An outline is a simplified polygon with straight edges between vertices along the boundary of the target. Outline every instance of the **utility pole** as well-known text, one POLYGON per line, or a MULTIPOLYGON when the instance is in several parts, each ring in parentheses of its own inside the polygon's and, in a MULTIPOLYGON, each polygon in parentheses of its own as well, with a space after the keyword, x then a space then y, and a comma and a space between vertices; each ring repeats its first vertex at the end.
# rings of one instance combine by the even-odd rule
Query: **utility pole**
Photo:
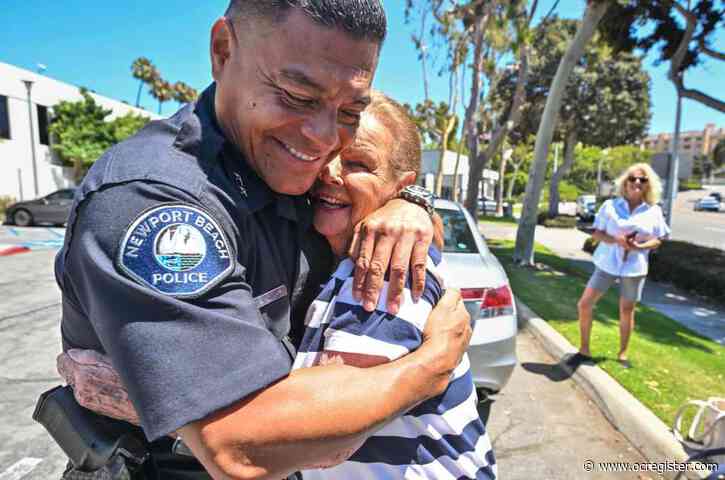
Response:
POLYGON ((32 87, 34 82, 31 80, 23 80, 27 91, 27 97, 29 117, 30 127, 30 139, 32 158, 32 166, 33 176, 34 192, 36 199, 39 195, 39 190, 37 169, 37 165, 35 143, 35 134, 34 129, 32 101, 31 97, 32 87))
POLYGON ((669 162, 667 185, 667 197, 665 206, 666 208, 665 214, 668 226, 672 227, 672 219, 674 203, 677 195, 678 185, 679 157, 678 151, 679 149, 679 140, 681 124, 682 100, 679 89, 677 91, 677 103, 676 110, 675 129, 671 144, 671 150, 669 162))

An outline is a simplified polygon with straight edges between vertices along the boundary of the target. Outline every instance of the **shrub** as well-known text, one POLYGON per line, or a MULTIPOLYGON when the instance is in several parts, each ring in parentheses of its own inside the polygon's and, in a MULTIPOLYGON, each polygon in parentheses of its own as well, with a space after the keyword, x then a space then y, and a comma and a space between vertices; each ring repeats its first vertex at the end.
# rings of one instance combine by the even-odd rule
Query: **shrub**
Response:
POLYGON ((692 180, 689 180, 681 182, 678 185, 678 191, 683 192, 683 191, 696 190, 700 190, 702 189, 702 185, 700 182, 692 180))
MULTIPOLYGON (((725 303, 725 252, 721 250, 700 246, 685 242, 671 240, 663 242, 662 246, 650 254, 648 278, 669 283, 688 291, 699 294, 720 302, 725 303)), ((582 249, 590 254, 594 252, 599 242, 590 237, 584 243, 582 249)))
POLYGON ((588 237, 585 241, 582 250, 588 253, 593 254, 597 247, 599 243, 599 242, 594 239, 593 237, 588 237))
POLYGON ((16 198, 9 196, 0 196, 0 213, 4 213, 8 206, 16 202, 16 198))
POLYGON ((725 251, 712 248, 704 247, 681 241, 665 241, 662 246, 651 254, 650 260, 649 277, 655 280, 668 282, 686 290, 706 296, 725 304, 725 251))
POLYGON ((560 215, 554 218, 548 218, 548 212, 544 210, 540 210, 537 215, 537 225, 541 225, 550 228, 572 228, 576 227, 577 223, 577 218, 574 216, 570 216, 560 215))

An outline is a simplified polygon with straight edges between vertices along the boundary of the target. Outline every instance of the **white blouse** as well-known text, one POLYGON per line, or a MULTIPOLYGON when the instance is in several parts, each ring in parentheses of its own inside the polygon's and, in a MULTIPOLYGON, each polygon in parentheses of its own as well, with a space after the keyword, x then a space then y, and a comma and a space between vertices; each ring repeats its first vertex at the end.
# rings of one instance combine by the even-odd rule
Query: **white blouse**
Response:
MULTIPOLYGON (((597 230, 603 231, 611 236, 636 234, 635 241, 641 243, 655 238, 659 239, 666 238, 671 232, 665 221, 661 209, 658 205, 640 204, 631 212, 627 201, 620 197, 606 201, 600 208, 596 215, 593 226, 597 230)), ((630 250, 625 261, 625 251, 620 245, 601 242, 593 255, 593 261, 597 268, 612 275, 626 277, 642 276, 647 275, 649 250, 630 250)))

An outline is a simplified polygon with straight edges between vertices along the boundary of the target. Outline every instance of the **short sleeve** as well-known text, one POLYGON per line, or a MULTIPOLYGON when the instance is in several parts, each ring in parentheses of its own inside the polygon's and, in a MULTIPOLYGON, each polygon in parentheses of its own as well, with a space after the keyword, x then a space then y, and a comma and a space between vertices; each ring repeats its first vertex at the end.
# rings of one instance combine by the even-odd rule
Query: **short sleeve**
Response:
POLYGON ((385 300, 387 296, 387 281, 381 293, 379 303, 373 312, 366 312, 359 302, 352 297, 352 279, 344 283, 335 299, 329 324, 324 335, 324 350, 384 357, 392 361, 397 359, 418 348, 422 342, 422 333, 433 307, 442 296, 442 288, 435 276, 428 272, 423 295, 417 303, 413 302, 410 289, 406 287, 403 292, 403 300, 397 315, 388 312, 385 300))
MULTIPOLYGON (((74 296, 120 376, 139 415, 147 438, 154 440, 232 404, 288 374, 291 362, 287 351, 268 329, 252 298, 252 288, 245 282, 244 267, 236 256, 236 239, 219 237, 203 246, 202 239, 218 231, 192 216, 184 217, 184 211, 201 211, 206 220, 215 219, 217 226, 225 224, 219 216, 182 191, 166 185, 147 182, 131 182, 94 192, 80 204, 66 251, 65 289, 72 288, 74 296), (207 290, 197 294, 174 295, 159 291, 143 282, 158 274, 143 271, 144 261, 150 270, 163 265, 171 277, 159 277, 158 281, 187 282, 191 266, 217 255, 212 249, 223 241, 228 243, 231 267, 207 290), (148 212, 168 202, 185 205, 173 231, 165 230, 155 236, 153 255, 138 254, 126 272, 119 265, 118 253, 137 246, 129 237, 130 229, 142 236, 145 228, 154 229, 147 220, 146 227, 139 220, 148 219, 148 212)), ((220 275, 211 265, 208 275, 220 275)))
POLYGON ((596 230, 606 231, 606 228, 608 220, 608 210, 612 200, 606 200, 600 207, 595 216, 593 224, 593 228, 596 230))
POLYGON ((670 228, 667 224, 664 217, 662 210, 659 206, 655 206, 656 210, 655 214, 656 216, 655 225, 653 231, 653 236, 659 239, 665 239, 669 237, 671 232, 670 228))

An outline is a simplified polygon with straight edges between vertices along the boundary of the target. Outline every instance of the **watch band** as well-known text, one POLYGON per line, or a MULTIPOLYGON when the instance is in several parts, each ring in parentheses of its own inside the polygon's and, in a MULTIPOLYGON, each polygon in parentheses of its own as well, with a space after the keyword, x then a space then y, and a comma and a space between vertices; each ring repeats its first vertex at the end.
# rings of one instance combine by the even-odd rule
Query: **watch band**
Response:
POLYGON ((403 188, 399 193, 399 197, 405 200, 420 206, 426 210, 428 214, 432 216, 434 212, 434 197, 433 193, 422 187, 417 185, 411 185, 403 188))

